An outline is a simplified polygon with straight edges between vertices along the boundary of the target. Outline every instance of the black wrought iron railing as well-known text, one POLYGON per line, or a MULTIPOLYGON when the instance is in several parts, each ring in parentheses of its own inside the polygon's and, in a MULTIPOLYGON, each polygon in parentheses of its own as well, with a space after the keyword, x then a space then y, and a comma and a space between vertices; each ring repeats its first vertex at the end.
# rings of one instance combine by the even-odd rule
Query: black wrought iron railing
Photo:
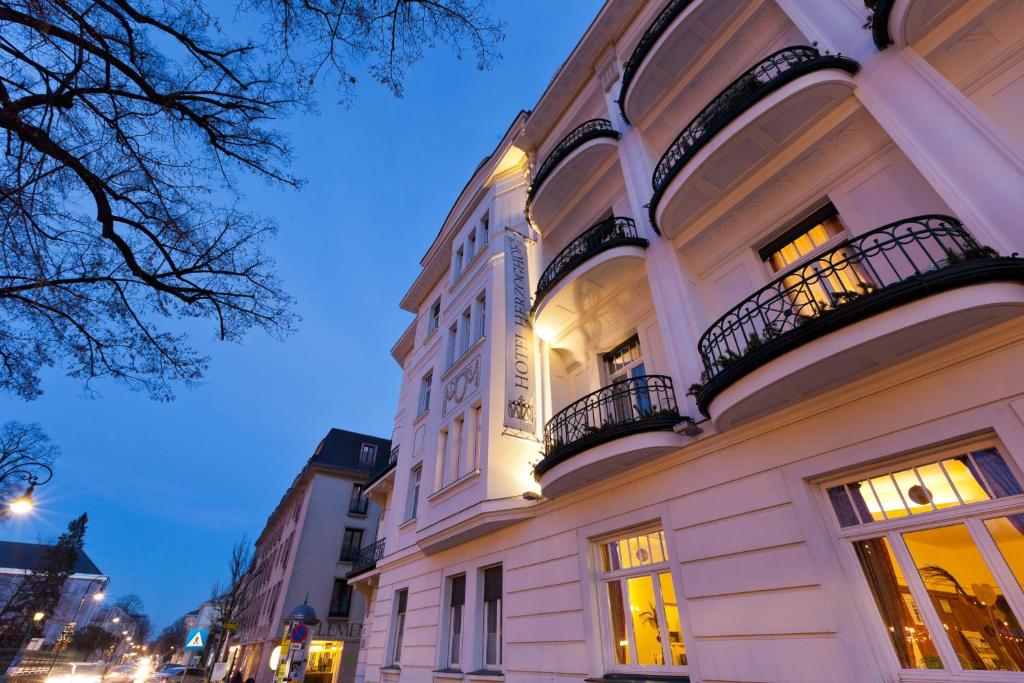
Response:
POLYGON ((664 8, 649 26, 637 44, 623 68, 622 84, 620 89, 619 106, 624 120, 630 122, 625 110, 625 101, 628 90, 640 67, 653 47, 676 18, 691 4, 693 0, 670 0, 664 8))
POLYGON ((370 472, 368 480, 364 488, 368 488, 382 478, 396 466, 399 450, 399 446, 393 445, 387 457, 379 456, 370 472))
POLYGON ((585 122, 568 133, 555 147, 548 155, 535 173, 528 191, 528 201, 531 199, 557 165, 578 147, 591 140, 604 137, 618 139, 620 135, 607 119, 592 119, 585 122))
POLYGON ((576 454, 601 443, 635 433, 658 430, 669 430, 681 420, 671 378, 660 375, 644 375, 618 381, 589 394, 571 404, 551 418, 544 427, 544 457, 535 468, 535 474, 539 476, 552 466, 576 454))
POLYGON ((889 46, 893 41, 889 31, 889 21, 896 0, 865 0, 865 6, 871 11, 871 16, 869 26, 872 33, 872 39, 878 49, 882 50, 889 46))
POLYGON ((838 68, 853 74, 859 70, 859 64, 852 59, 835 55, 822 55, 816 48, 808 46, 793 46, 778 51, 762 60, 731 83, 694 117, 670 145, 655 167, 652 180, 654 194, 650 203, 651 218, 653 223, 656 208, 667 186, 692 156, 713 137, 741 114, 773 91, 804 74, 824 68, 838 68))
POLYGON ((571 242, 555 256, 539 278, 533 307, 563 278, 576 267, 598 254, 614 247, 630 245, 644 247, 648 246, 648 241, 640 237, 633 219, 625 217, 611 217, 592 226, 571 242))
POLYGON ((940 215, 923 215, 882 226, 840 244, 807 263, 791 269, 726 312, 701 337, 698 346, 707 379, 696 398, 705 412, 711 396, 739 377, 800 344, 878 312, 899 305, 919 296, 978 281, 1004 279, 1024 280, 1024 259, 1000 257, 991 248, 981 246, 956 218, 940 215))
POLYGON ((383 557, 386 539, 382 538, 371 544, 360 549, 354 558, 352 568, 347 575, 350 577, 375 568, 378 561, 383 557))

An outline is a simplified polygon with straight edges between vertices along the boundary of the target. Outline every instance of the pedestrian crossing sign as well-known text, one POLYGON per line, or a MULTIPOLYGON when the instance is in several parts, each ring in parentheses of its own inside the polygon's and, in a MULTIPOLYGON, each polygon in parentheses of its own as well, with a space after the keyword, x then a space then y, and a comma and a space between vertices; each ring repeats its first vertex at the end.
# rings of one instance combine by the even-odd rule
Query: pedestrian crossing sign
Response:
POLYGON ((190 629, 187 635, 184 648, 186 650, 200 650, 204 649, 208 636, 208 630, 204 629, 190 629))

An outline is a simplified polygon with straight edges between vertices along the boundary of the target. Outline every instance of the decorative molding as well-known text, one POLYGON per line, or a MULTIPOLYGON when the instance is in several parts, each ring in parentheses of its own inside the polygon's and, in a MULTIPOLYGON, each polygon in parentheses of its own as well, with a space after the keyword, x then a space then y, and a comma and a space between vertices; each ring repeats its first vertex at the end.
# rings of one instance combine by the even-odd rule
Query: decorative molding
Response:
POLYGON ((473 392, 479 389, 481 372, 481 356, 477 355, 458 373, 445 384, 443 395, 442 416, 447 416, 449 409, 459 405, 473 392))

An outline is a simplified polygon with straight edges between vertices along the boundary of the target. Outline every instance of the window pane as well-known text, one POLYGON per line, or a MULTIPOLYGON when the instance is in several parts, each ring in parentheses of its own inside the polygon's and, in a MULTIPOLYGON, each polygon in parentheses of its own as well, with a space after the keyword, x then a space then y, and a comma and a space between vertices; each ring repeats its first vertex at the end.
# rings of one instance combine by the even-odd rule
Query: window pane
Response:
POLYGON ((498 626, 500 618, 500 600, 485 602, 485 665, 493 665, 500 664, 500 647, 498 626))
POLYGON ((655 599, 652 576, 643 576, 627 579, 627 586, 633 630, 636 643, 637 665, 663 665, 663 659, 658 618, 658 611, 655 599))
POLYGON ((903 534, 904 538, 935 609, 938 613, 960 662, 964 669, 1014 671, 1024 670, 1024 649, 1015 634, 1019 629, 1017 620, 965 526, 960 524, 951 526, 903 534))
POLYGON ((461 660, 461 642, 462 620, 462 605, 456 605, 451 608, 451 639, 449 653, 449 660, 450 664, 459 664, 461 660))
POLYGON ((890 638, 901 667, 907 669, 937 669, 944 668, 904 577, 885 538, 877 538, 853 543, 864 574, 890 638))
POLYGON ((931 503, 932 493, 922 485, 913 469, 908 469, 893 473, 893 476, 906 504, 910 507, 911 515, 933 510, 931 503))
POLYGON ((985 524, 996 543, 1007 564, 1013 573, 1019 584, 1024 588, 1024 515, 1012 515, 1010 516, 987 520, 985 524))
POLYGON ((666 572, 659 574, 660 585, 664 608, 671 660, 670 664, 679 665, 687 665, 686 651, 678 608, 678 604, 671 575, 666 572))
POLYGON ((941 466, 937 462, 916 468, 935 505, 939 509, 956 506, 960 504, 954 491, 941 466))
POLYGON ((873 487, 881 505, 886 517, 890 519, 907 515, 907 510, 893 481, 887 474, 870 480, 871 487, 873 487))
POLYGON ((607 584, 608 590, 611 633, 613 642, 614 660, 616 664, 625 665, 630 664, 630 650, 625 628, 625 608, 620 581, 615 581, 607 584))
POLYGON ((942 461, 944 467, 964 503, 968 503, 989 500, 989 497, 983 487, 967 465, 968 461, 967 456, 958 457, 942 461))

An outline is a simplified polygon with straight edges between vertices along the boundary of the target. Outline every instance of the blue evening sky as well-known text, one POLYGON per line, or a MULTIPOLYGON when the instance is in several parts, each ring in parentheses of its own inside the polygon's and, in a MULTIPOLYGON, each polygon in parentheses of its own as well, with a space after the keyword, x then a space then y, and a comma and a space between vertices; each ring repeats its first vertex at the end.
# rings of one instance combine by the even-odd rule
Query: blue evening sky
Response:
POLYGON ((56 538, 70 519, 84 511, 91 517, 85 545, 89 555, 112 580, 111 594, 139 593, 159 630, 209 597, 211 584, 224 574, 231 545, 245 533, 254 540, 289 483, 330 426, 389 436, 401 375, 388 351, 412 318, 397 305, 418 271, 418 262, 474 167, 492 150, 518 111, 531 108, 599 9, 603 0, 494 0, 492 9, 508 23, 502 61, 491 71, 477 71, 472 60, 457 61, 445 48, 430 53, 407 73, 404 100, 363 78, 351 109, 336 107, 333 92, 323 92, 320 115, 286 121, 297 158, 293 170, 309 182, 300 192, 270 189, 259 183, 248 183, 247 203, 278 220, 282 230, 270 248, 302 318, 298 334, 280 343, 254 333, 241 346, 212 341, 213 328, 192 340, 212 357, 205 384, 194 390, 181 389, 173 403, 158 403, 106 381, 95 385, 101 396, 86 398, 79 384, 54 371, 44 375, 44 396, 31 403, 0 395, 0 420, 37 421, 62 450, 54 481, 38 490, 39 511, 29 518, 10 521, 0 532, 2 539, 29 541, 56 538))

